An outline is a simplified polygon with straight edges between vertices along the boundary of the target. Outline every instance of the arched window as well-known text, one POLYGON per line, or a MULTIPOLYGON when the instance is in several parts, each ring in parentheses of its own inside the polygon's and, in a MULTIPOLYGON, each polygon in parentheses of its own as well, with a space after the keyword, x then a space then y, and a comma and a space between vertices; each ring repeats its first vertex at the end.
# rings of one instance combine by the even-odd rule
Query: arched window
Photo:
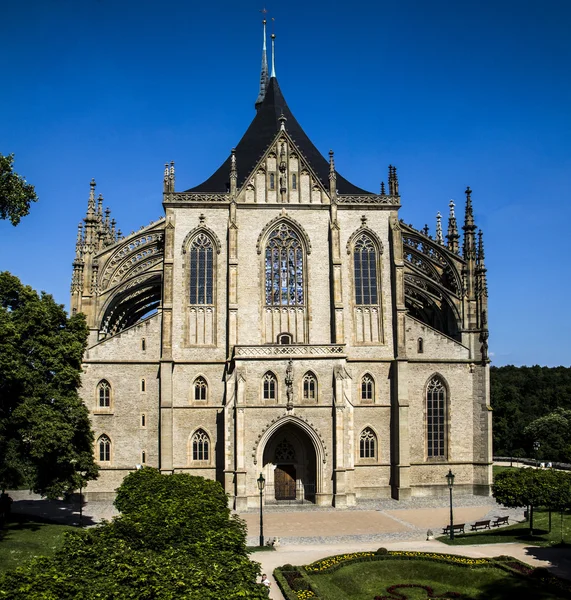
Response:
POLYGON ((374 380, 370 374, 365 374, 361 380, 361 401, 366 402, 374 402, 374 380))
POLYGON ((270 234, 265 251, 265 293, 267 306, 304 306, 304 255, 302 243, 298 234, 286 223, 282 223, 270 234))
POLYGON ((275 188, 275 175, 274 173, 270 173, 269 177, 270 179, 270 190, 274 190, 275 188))
POLYGON ((303 400, 317 400, 317 380, 315 376, 312 372, 308 372, 304 375, 303 382, 303 400))
POLYGON ((376 458, 376 437, 374 433, 371 429, 367 427, 361 432, 360 439, 359 454, 360 458, 376 458))
POLYGON ((195 433, 192 438, 192 461, 209 461, 209 451, 210 441, 208 436, 202 429, 198 429, 195 433))
POLYGON ((272 372, 268 372, 264 375, 263 386, 263 398, 266 400, 277 400, 277 380, 275 376, 272 372))
POLYGON ((205 379, 200 376, 195 379, 194 386, 194 400, 207 400, 207 383, 205 379))
POLYGON ((213 260, 214 252, 212 240, 205 233, 200 233, 192 242, 190 246, 190 286, 189 297, 191 305, 209 305, 213 304, 213 260))
POLYGON ((144 392, 146 391, 146 384, 145 379, 142 379, 141 382, 141 391, 144 392))
POLYGON ((146 342, 145 338, 142 338, 141 343, 141 349, 142 351, 146 351, 146 342))
POLYGON ((141 463, 144 464, 146 463, 146 452, 144 449, 141 453, 141 463))
POLYGON ((277 338, 278 344, 283 345, 288 345, 293 343, 293 338, 292 334, 288 333, 280 333, 277 338))
POLYGON ((429 458, 442 457, 446 456, 445 448, 446 438, 446 389, 443 383, 439 377, 435 376, 428 382, 426 396, 426 414, 427 436, 427 455, 429 458))
POLYGON ((363 233, 356 240, 354 246, 354 269, 355 291, 355 301, 357 305, 378 305, 377 251, 373 242, 370 237, 363 233))
POLYGON ((101 380, 98 385, 97 388, 98 408, 110 408, 111 404, 111 387, 107 380, 101 380))
POLYGON ((292 190, 297 190, 297 176, 296 174, 292 174, 292 190))
POLYGON ((417 341, 417 353, 419 353, 419 354, 424 352, 424 348, 423 339, 422 337, 419 337, 417 341))
POLYGON ((103 435, 99 437, 98 441, 99 461, 102 462, 110 462, 111 458, 111 443, 110 439, 107 435, 103 435))

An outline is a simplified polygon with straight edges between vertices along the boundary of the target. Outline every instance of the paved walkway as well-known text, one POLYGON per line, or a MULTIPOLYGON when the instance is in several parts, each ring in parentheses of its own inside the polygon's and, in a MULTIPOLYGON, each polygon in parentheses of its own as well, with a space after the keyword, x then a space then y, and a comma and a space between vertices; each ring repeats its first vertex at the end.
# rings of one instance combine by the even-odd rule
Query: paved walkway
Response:
MULTIPOLYGON (((556 574, 571 578, 571 550, 532 547, 516 543, 450 547, 434 540, 426 541, 428 528, 438 535, 449 521, 448 498, 416 498, 407 502, 398 502, 388 499, 349 510, 339 510, 320 508, 314 506, 268 507, 264 509, 264 531, 266 539, 280 538, 275 551, 252 553, 251 558, 261 563, 262 569, 273 583, 270 597, 275 600, 282 600, 283 596, 273 581, 272 573, 276 567, 287 563, 303 565, 331 555, 366 550, 375 550, 381 546, 391 549, 403 549, 452 553, 477 557, 489 557, 504 554, 513 556, 531 565, 547 567, 556 574)), ((77 523, 79 519, 79 504, 72 502, 48 501, 26 491, 9 492, 14 501, 12 508, 14 512, 39 516, 67 523, 77 523)), ((501 515, 509 515, 510 521, 523 520, 523 511, 519 509, 507 509, 496 504, 493 498, 470 496, 454 498, 454 523, 468 523, 501 515)), ((110 519, 117 513, 111 502, 87 502, 83 509, 83 521, 85 525, 95 524, 104 519, 110 519)), ((259 541, 259 512, 250 512, 238 515, 246 521, 248 532, 248 544, 255 546, 259 541)))

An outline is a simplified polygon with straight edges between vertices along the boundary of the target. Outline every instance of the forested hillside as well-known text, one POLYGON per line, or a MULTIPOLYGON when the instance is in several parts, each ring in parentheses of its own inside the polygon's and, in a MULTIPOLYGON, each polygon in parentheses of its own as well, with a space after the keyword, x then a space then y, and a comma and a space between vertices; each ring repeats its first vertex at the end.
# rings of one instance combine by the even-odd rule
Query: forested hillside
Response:
POLYGON ((562 462, 571 462, 571 368, 563 367, 522 367, 507 366, 491 368, 491 403, 494 411, 493 418, 494 456, 522 456, 562 462), (539 442, 539 449, 534 451, 534 442, 539 442))

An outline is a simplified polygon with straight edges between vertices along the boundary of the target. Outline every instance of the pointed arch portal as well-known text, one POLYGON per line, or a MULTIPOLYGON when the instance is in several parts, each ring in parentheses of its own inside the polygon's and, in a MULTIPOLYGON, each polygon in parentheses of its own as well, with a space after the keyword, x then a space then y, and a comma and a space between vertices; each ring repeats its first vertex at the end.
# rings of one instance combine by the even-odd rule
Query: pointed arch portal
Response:
POLYGON ((284 424, 272 433, 264 447, 262 463, 262 469, 267 480, 265 495, 265 503, 286 502, 315 502, 315 495, 317 491, 318 471, 318 465, 315 447, 311 438, 302 428, 290 422, 284 424))

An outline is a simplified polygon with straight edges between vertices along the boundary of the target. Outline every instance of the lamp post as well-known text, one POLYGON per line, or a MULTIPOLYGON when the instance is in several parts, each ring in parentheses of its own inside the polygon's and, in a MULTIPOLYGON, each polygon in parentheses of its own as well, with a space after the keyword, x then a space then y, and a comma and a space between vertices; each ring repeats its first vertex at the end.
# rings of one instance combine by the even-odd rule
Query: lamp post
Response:
POLYGON ((263 523, 263 493, 265 485, 265 479, 261 472, 259 478, 257 479, 257 483, 260 495, 260 527, 259 546, 262 547, 264 546, 263 523))
POLYGON ((535 456, 536 464, 536 468, 538 468, 539 467, 538 452, 540 448, 541 445, 539 441, 535 441, 533 445, 535 456))
POLYGON ((450 496, 450 540, 453 541, 454 539, 453 516, 453 488, 455 475, 452 472, 450 468, 446 476, 447 482, 449 488, 450 496))

